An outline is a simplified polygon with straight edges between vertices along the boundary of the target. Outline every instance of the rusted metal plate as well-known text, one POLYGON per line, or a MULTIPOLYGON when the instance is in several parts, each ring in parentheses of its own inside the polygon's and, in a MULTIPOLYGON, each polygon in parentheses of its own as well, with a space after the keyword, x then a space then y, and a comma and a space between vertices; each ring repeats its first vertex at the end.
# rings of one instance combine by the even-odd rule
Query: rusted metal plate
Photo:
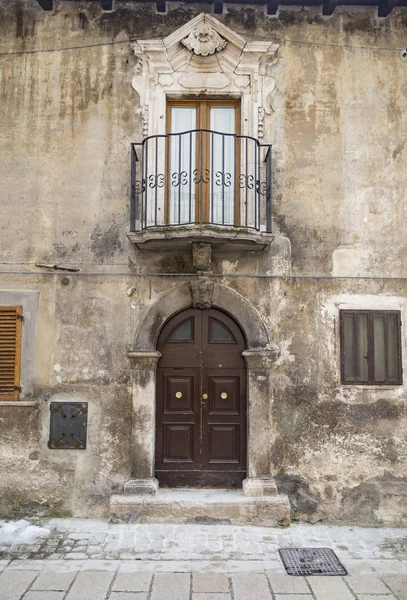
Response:
POLYGON ((50 406, 50 436, 48 446, 51 449, 86 449, 88 403, 83 403, 53 402, 50 406))

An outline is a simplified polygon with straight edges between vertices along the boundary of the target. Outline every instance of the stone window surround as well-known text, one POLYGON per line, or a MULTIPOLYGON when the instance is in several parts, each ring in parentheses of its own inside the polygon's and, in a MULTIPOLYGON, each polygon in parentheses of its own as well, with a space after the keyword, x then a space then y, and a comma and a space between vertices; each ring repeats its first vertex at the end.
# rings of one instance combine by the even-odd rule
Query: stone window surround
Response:
POLYGON ((166 131, 165 115, 167 98, 196 97, 211 97, 240 99, 241 104, 241 135, 253 137, 260 140, 263 136, 265 113, 272 113, 269 98, 275 86, 275 82, 270 73, 272 64, 277 56, 279 45, 268 41, 247 41, 210 15, 202 13, 164 39, 138 40, 132 46, 138 61, 132 83, 140 98, 139 112, 143 120, 142 131, 143 137, 154 135, 164 135, 166 131), (208 56, 198 56, 184 45, 182 41, 203 25, 210 27, 227 43, 220 51, 208 56))
MULTIPOLYGON (((270 372, 275 355, 269 348, 269 338, 265 327, 257 310, 238 293, 222 285, 214 283, 212 306, 228 313, 237 320, 246 336, 247 350, 242 353, 246 361, 248 374, 247 401, 248 410, 247 419, 247 478, 243 483, 244 495, 273 495, 277 494, 275 482, 271 474, 271 397, 270 372), (229 312, 233 306, 233 313, 229 312)), ((163 325, 173 314, 191 307, 192 303, 190 285, 186 283, 166 294, 147 310, 137 330, 133 344, 128 354, 131 365, 133 392, 131 456, 132 471, 131 478, 124 486, 125 494, 143 493, 156 494, 158 487, 158 483, 154 476, 155 469, 156 385, 156 368, 161 355, 156 349, 156 343, 163 325)))
POLYGON ((353 294, 340 294, 340 295, 329 298, 323 307, 323 311, 330 315, 337 325, 335 329, 338 337, 336 345, 336 350, 333 358, 335 366, 335 378, 339 387, 343 389, 351 395, 353 391, 363 393, 363 390, 378 394, 389 393, 391 397, 398 396, 407 390, 406 374, 407 372, 407 340, 403 334, 405 321, 407 317, 407 300, 405 297, 393 296, 383 296, 364 294, 359 295, 353 294), (401 341, 402 363, 402 374, 403 382, 399 384, 388 385, 350 384, 341 384, 341 352, 339 334, 340 310, 377 310, 381 311, 390 310, 398 310, 401 314, 401 341))
POLYGON ((38 309, 39 295, 39 291, 17 290, 3 290, 0 290, 0 306, 22 306, 23 321, 21 343, 21 367, 20 384, 21 388, 20 399, 12 401, 8 400, 1 401, 0 405, 9 406, 25 406, 36 405, 35 401, 30 400, 34 390, 35 374, 35 352, 36 330, 36 324, 38 309))

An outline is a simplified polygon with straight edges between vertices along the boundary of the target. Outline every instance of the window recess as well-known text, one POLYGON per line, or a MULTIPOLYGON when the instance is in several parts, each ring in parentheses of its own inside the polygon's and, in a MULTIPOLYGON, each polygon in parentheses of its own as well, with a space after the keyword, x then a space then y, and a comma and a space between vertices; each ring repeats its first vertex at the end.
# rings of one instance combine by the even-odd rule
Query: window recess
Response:
POLYGON ((21 306, 15 307, 0 307, 0 400, 18 400, 20 395, 20 374, 21 352, 22 310, 21 306))
POLYGON ((343 384, 388 385, 402 384, 401 341, 401 319, 399 311, 351 310, 340 310, 341 359, 341 380, 343 384))

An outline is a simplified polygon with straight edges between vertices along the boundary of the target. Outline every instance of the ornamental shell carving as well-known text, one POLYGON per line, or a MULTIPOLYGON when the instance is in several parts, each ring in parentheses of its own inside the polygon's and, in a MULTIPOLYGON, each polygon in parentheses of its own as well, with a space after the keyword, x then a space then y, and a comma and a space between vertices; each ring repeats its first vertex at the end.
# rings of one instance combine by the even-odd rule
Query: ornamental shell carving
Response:
POLYGON ((227 44, 226 40, 220 36, 217 32, 206 24, 202 24, 189 34, 189 36, 182 40, 182 43, 191 51, 196 55, 207 56, 223 50, 227 44))

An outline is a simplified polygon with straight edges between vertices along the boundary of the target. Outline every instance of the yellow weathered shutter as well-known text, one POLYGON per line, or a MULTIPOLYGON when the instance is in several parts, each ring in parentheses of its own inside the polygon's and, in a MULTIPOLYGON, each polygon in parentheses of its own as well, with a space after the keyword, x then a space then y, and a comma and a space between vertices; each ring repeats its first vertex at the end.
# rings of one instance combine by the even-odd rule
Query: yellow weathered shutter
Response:
POLYGON ((22 307, 0 307, 0 400, 18 400, 20 391, 20 367, 21 337, 22 307))

